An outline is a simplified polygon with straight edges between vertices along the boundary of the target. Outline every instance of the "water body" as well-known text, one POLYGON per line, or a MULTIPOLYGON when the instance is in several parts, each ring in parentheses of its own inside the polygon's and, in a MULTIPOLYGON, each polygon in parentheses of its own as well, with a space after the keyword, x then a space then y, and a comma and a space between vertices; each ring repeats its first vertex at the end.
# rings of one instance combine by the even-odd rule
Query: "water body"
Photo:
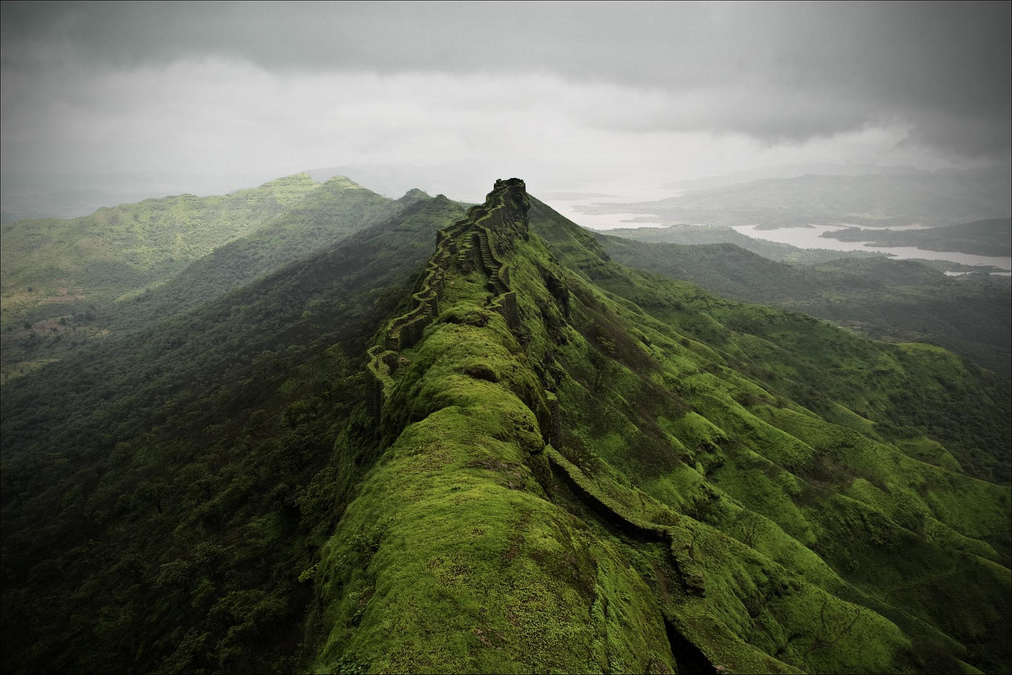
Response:
POLYGON ((663 226, 661 216, 647 213, 605 212, 610 204, 649 202, 683 195, 686 191, 653 186, 633 182, 625 184, 606 184, 582 187, 586 192, 560 193, 559 197, 545 201, 549 206, 570 220, 588 229, 599 230, 663 226), (608 196, 599 196, 605 192, 608 196))
POLYGON ((594 230, 604 230, 626 228, 653 227, 661 227, 660 218, 650 221, 644 220, 650 218, 650 214, 618 213, 598 213, 588 212, 585 202, 573 200, 555 200, 546 204, 570 220, 584 227, 594 230))
MULTIPOLYGON (((989 266, 1012 271, 1012 257, 985 256, 955 252, 931 251, 914 247, 893 247, 869 246, 867 241, 842 241, 828 237, 821 237, 821 233, 856 227, 868 226, 840 224, 768 229, 761 229, 754 225, 732 226, 737 232, 753 238, 792 245, 799 248, 820 249, 845 252, 850 251, 878 252, 899 259, 941 260, 976 266, 989 266)), ((642 185, 624 189, 594 187, 598 194, 576 192, 558 195, 567 198, 549 200, 549 205, 564 216, 582 226, 595 230, 647 227, 663 227, 662 216, 646 213, 596 213, 595 205, 607 208, 608 203, 628 203, 661 199, 681 195, 684 191, 674 192, 660 188, 646 190, 642 185), (604 192, 621 196, 599 197, 604 192)), ((918 223, 879 229, 883 231, 900 231, 922 229, 929 227, 918 223)))
MULTIPOLYGON (((947 276, 954 277, 966 276, 965 275, 971 274, 971 272, 967 272, 946 271, 943 273, 947 276)), ((1012 271, 1007 271, 1005 272, 990 272, 990 276, 1012 277, 1012 271)))
MULTIPOLYGON (((731 228, 740 233, 753 238, 788 244, 801 248, 812 248, 839 251, 867 251, 884 253, 899 259, 921 259, 950 261, 968 265, 983 266, 992 266, 1005 270, 1012 270, 1012 256, 986 256, 956 252, 931 251, 914 247, 892 247, 872 246, 867 242, 857 241, 853 242, 820 236, 822 233, 846 229, 838 225, 814 225, 807 227, 780 228, 771 230, 758 229, 757 225, 741 225, 731 228)), ((922 226, 915 225, 892 228, 882 228, 882 231, 905 229, 918 229, 922 226)))

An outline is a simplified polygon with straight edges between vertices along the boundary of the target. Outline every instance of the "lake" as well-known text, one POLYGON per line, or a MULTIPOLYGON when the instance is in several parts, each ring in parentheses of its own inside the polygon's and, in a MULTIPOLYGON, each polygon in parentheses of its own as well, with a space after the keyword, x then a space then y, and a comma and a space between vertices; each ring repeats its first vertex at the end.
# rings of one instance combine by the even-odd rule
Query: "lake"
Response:
MULTIPOLYGON (((1004 270, 1012 270, 1012 257, 1004 256, 986 256, 955 252, 945 252, 933 251, 911 247, 895 247, 867 246, 865 242, 858 241, 854 242, 819 236, 823 233, 847 228, 837 225, 815 225, 808 227, 781 228, 770 230, 758 229, 757 225, 740 225, 731 228, 740 233, 758 239, 788 244, 801 248, 814 248, 841 251, 865 251, 885 253, 899 259, 921 259, 950 261, 968 265, 994 266, 1004 270)), ((881 228, 881 231, 905 229, 919 229, 918 225, 896 228, 881 228)))

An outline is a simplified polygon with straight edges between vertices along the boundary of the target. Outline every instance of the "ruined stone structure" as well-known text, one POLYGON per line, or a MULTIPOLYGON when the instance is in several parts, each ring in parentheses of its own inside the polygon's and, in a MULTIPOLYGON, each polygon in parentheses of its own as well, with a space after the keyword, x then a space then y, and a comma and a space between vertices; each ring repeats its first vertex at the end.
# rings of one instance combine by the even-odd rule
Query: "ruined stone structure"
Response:
POLYGON ((413 293, 413 309, 389 322, 381 343, 371 348, 369 365, 371 394, 370 412, 378 418, 384 402, 395 384, 393 377, 398 367, 400 352, 413 346, 421 340, 425 329, 438 315, 447 270, 455 265, 463 271, 480 270, 488 276, 487 288, 491 294, 487 307, 501 315, 512 330, 519 328, 520 317, 516 294, 510 287, 510 271, 500 252, 512 252, 514 239, 529 239, 526 216, 529 206, 524 181, 514 178, 507 180, 498 180, 483 204, 472 207, 464 219, 437 233, 436 251, 430 260, 418 291, 413 293))

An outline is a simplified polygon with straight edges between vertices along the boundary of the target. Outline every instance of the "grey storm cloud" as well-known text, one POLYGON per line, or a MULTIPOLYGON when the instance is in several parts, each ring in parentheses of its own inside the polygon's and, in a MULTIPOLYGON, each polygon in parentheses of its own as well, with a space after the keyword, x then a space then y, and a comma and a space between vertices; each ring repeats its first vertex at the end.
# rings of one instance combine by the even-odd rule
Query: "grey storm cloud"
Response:
POLYGON ((956 156, 1008 158, 1010 147, 1010 3, 715 4, 621 3, 481 3, 289 3, 269 4, 157 3, 65 4, 3 3, 2 31, 5 68, 31 73, 57 45, 63 57, 113 69, 214 57, 241 60, 273 72, 351 71, 372 73, 531 74, 554 76, 569 82, 634 88, 654 97, 656 104, 641 110, 587 109, 582 116, 593 125, 630 131, 696 131, 742 133, 768 143, 788 143, 891 124, 908 125, 909 140, 956 156))

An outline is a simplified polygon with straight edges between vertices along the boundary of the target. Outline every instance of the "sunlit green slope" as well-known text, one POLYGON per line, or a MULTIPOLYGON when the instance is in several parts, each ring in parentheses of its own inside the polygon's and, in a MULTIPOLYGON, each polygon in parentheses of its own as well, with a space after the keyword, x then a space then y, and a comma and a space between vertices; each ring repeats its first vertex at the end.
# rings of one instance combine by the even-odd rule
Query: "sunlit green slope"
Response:
POLYGON ((126 205, 70 221, 26 221, 4 229, 4 341, 0 356, 3 368, 0 381, 7 381, 47 362, 64 358, 92 341, 148 325, 211 300, 278 269, 299 258, 329 246, 370 225, 388 219, 419 198, 413 192, 394 202, 339 176, 319 185, 303 173, 247 191, 240 191, 224 197, 178 197, 126 205), (57 239, 36 245, 26 243, 45 224, 57 239), (81 248, 97 241, 102 245, 94 251, 81 248), (145 255, 141 256, 133 246, 142 246, 145 255), (184 254, 172 247, 185 244, 184 254), (24 292, 34 280, 31 293, 24 292))
POLYGON ((335 177, 320 186, 299 203, 272 220, 255 232, 219 248, 193 263, 181 273, 157 288, 148 290, 118 304, 116 311, 110 313, 110 325, 119 330, 142 325, 199 305, 235 288, 243 286, 313 252, 327 248, 361 230, 395 217, 409 207, 429 197, 420 191, 411 191, 397 201, 377 194, 343 177, 335 177))
POLYGON ((226 196, 201 197, 182 195, 101 209, 92 215, 73 219, 27 220, 3 226, 2 282, 5 324, 24 315, 26 309, 40 305, 64 303, 76 299, 101 302, 146 285, 162 281, 219 246, 251 233, 320 186, 305 173, 275 180, 253 189, 237 191, 226 196))

